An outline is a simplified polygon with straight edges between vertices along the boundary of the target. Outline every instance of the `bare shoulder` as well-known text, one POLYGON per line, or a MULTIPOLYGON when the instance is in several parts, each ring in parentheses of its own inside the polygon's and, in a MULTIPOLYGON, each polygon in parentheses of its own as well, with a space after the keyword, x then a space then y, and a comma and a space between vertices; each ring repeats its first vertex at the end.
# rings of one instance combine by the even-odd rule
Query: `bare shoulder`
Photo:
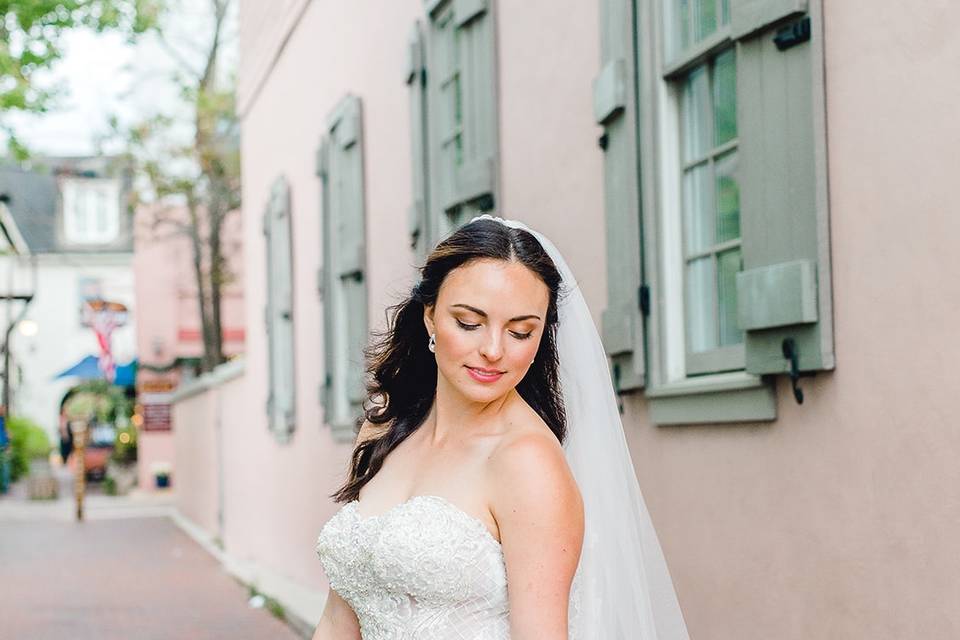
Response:
POLYGON ((564 529, 572 533, 583 532, 583 505, 579 489, 568 464, 562 447, 554 435, 537 416, 536 420, 506 435, 492 453, 488 462, 490 488, 492 496, 491 509, 500 526, 508 529, 520 513, 528 522, 535 521, 537 525, 564 529))
POLYGON ((582 498, 560 444, 550 430, 535 424, 530 428, 517 428, 504 437, 489 458, 490 508, 497 522, 509 585, 511 633, 524 638, 565 636, 567 628, 567 608, 569 591, 581 552, 584 532, 584 518, 582 498))

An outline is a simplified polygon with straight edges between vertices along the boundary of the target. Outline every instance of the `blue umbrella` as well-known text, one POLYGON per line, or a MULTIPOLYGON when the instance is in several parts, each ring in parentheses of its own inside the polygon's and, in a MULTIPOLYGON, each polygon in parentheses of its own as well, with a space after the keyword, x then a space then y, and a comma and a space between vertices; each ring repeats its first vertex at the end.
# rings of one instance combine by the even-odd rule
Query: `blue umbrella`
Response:
MULTIPOLYGON (((103 374, 99 367, 99 357, 91 355, 87 355, 72 366, 56 375, 54 379, 69 377, 73 376, 85 379, 103 379, 103 374)), ((129 363, 115 367, 114 384, 120 386, 133 386, 135 382, 137 364, 137 360, 133 359, 129 363)))

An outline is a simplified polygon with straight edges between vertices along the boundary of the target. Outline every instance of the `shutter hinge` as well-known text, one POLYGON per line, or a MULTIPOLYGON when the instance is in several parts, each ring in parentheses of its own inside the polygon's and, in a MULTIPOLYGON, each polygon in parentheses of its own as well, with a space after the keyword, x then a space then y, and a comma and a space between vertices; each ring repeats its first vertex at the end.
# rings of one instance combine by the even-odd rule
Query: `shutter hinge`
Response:
POLYGON ((811 24, 809 16, 805 16, 804 18, 777 31, 773 40, 778 50, 783 51, 792 47, 811 40, 811 24))
POLYGON ((641 285, 638 289, 638 299, 639 309, 641 310, 641 314, 645 317, 649 316, 650 310, 650 291, 648 285, 641 285))

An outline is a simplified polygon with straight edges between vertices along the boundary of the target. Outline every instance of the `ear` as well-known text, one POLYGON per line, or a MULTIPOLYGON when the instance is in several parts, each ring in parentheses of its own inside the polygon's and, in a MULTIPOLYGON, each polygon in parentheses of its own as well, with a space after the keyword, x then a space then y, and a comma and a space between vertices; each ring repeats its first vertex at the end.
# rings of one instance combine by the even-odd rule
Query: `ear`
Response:
POLYGON ((428 335, 434 334, 435 332, 434 312, 435 306, 426 306, 425 304, 423 316, 424 322, 428 335))

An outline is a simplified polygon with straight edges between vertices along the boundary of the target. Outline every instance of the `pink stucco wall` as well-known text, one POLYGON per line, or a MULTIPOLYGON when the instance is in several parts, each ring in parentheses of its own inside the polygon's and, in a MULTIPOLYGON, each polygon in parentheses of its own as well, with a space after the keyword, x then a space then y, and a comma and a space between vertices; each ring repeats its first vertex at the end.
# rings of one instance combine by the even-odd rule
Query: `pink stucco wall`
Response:
POLYGON ((548 236, 566 258, 598 323, 606 301, 606 266, 596 257, 605 255, 605 239, 603 227, 603 156, 597 141, 603 129, 594 123, 591 84, 600 67, 599 7, 591 2, 567 3, 560 12, 549 0, 532 0, 525 2, 496 2, 497 16, 500 152, 502 193, 499 215, 519 219, 548 236), (544 55, 544 44, 549 43, 549 55, 544 55))
MULTIPOLYGON (((156 205, 144 205, 138 209, 135 217, 133 271, 138 312, 137 335, 137 352, 141 367, 138 376, 138 393, 144 381, 166 380, 175 386, 179 383, 180 373, 178 369, 162 372, 149 371, 147 366, 168 367, 176 357, 199 357, 203 352, 191 244, 189 238, 164 221, 181 222, 187 220, 187 210, 156 205)), ((234 211, 228 216, 223 233, 223 248, 232 280, 224 289, 221 308, 225 355, 234 356, 243 352, 245 336, 243 286, 243 261, 240 214, 234 211)), ((177 476, 173 431, 140 431, 138 441, 138 486, 149 491, 156 488, 152 468, 155 463, 161 462, 173 465, 173 477, 177 476)))
POLYGON ((154 472, 154 466, 159 463, 169 465, 173 472, 177 468, 176 452, 176 445, 172 431, 148 431, 140 430, 138 436, 137 485, 140 490, 153 491, 157 488, 154 472))
MULTIPOLYGON (((949 80, 960 62, 960 41, 951 36, 960 8, 944 2, 919 10, 891 0, 856 0, 824 7, 836 370, 802 381, 807 400, 796 406, 783 379, 779 381, 778 420, 769 424, 652 427, 642 392, 626 397, 624 420, 640 482, 659 533, 693 639, 960 638, 960 558, 955 541, 960 534, 960 466, 956 462, 960 441, 950 410, 955 383, 952 328, 960 317, 960 255, 947 244, 960 236, 960 218, 953 213, 952 156, 960 137, 952 112, 960 100, 960 85, 949 80)), ((227 550, 321 591, 325 585, 312 549, 316 534, 335 508, 327 497, 342 477, 350 447, 334 444, 322 422, 317 390, 321 379, 320 309, 315 286, 320 256, 319 189, 313 162, 326 115, 347 91, 363 98, 366 170, 370 316, 377 329, 393 293, 410 280, 412 258, 405 248, 406 207, 410 200, 408 109, 402 58, 409 26, 423 12, 420 0, 375 3, 285 2, 277 13, 295 25, 286 43, 251 0, 241 5, 243 145, 247 352, 246 373, 223 389, 218 416, 223 429, 224 539, 227 550), (265 425, 264 248, 260 223, 271 183, 281 174, 292 184, 298 424, 291 443, 277 444, 265 425), (276 63, 252 81, 243 74, 276 63)), ((525 220, 554 239, 571 263, 597 319, 605 303, 602 168, 590 106, 590 84, 600 65, 596 2, 571 3, 562 10, 538 0, 524 3, 496 2, 499 64, 498 86, 503 214, 525 220)), ((210 506, 209 477, 193 470, 202 493, 184 508, 201 510, 210 506)), ((182 419, 207 419, 201 405, 184 404, 182 419)), ((210 452, 200 428, 184 446, 210 452)))
POLYGON ((219 479, 221 443, 218 431, 223 425, 218 416, 218 392, 199 393, 174 404, 173 418, 176 425, 172 435, 176 452, 176 466, 172 475, 172 484, 176 504, 180 513, 215 537, 220 534, 219 517, 221 493, 219 479))
MULTIPOLYGON (((226 541, 227 549, 309 587, 326 588, 313 548, 319 529, 336 508, 327 497, 343 478, 350 446, 334 443, 322 421, 318 395, 322 359, 319 304, 315 273, 320 264, 319 181, 315 174, 315 156, 327 115, 348 91, 363 98, 366 165, 370 308, 384 308, 394 290, 407 280, 407 256, 395 251, 394 240, 406 232, 405 207, 410 198, 409 135, 406 126, 407 101, 402 61, 408 30, 395 25, 411 25, 422 5, 409 1, 390 3, 310 3, 254 100, 239 105, 243 112, 244 238, 247 279, 247 366, 244 382, 246 391, 238 401, 226 466, 228 479, 226 541), (265 251, 261 231, 261 218, 273 180, 282 174, 290 181, 293 216, 294 295, 297 392, 297 426, 291 442, 279 445, 267 431, 264 411, 267 383, 265 336, 263 321, 265 251), (319 73, 309 72, 310 60, 338 60, 319 73), (378 46, 355 46, 362 42, 376 42, 378 46)), ((251 3, 241 5, 241 40, 259 43, 242 52, 241 76, 277 46, 272 27, 261 23, 279 16, 268 16, 253 25, 243 18, 251 3)), ((374 322, 382 321, 382 313, 371 313, 374 322)))
POLYGON ((953 412, 958 377, 954 370, 955 327, 960 317, 960 253, 952 246, 960 235, 952 157, 960 140, 954 106, 960 102, 960 84, 951 80, 960 62, 960 42, 954 36, 960 5, 943 2, 909 6, 893 1, 824 2, 836 371, 803 380, 806 402, 798 407, 784 378, 779 380, 778 418, 773 424, 650 428, 642 395, 627 402, 625 418, 638 474, 672 570, 691 633, 694 638, 806 640, 812 638, 960 638, 960 557, 957 542, 960 537, 960 435, 953 412))

